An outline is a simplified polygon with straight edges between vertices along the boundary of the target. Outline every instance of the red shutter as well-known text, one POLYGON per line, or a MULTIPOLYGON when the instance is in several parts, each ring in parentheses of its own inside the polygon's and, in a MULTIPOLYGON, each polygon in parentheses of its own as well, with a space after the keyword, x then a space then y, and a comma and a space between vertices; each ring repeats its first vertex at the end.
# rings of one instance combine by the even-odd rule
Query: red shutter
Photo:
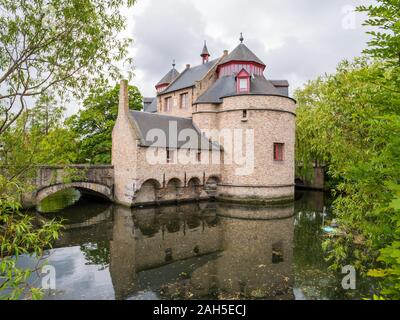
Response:
POLYGON ((284 161, 284 144, 282 143, 274 143, 274 160, 277 161, 284 161))

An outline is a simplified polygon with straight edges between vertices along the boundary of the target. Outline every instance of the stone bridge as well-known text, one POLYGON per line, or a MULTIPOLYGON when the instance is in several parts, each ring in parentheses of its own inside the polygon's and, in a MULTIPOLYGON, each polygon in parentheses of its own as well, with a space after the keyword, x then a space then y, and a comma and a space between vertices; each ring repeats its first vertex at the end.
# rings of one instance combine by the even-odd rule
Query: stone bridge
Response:
POLYGON ((114 170, 113 166, 107 165, 71 165, 69 166, 41 166, 37 169, 35 177, 32 184, 34 185, 35 189, 32 193, 24 195, 22 200, 24 207, 31 207, 36 205, 45 198, 61 190, 71 188, 75 188, 79 190, 83 193, 102 197, 110 201, 114 201, 114 170))
MULTIPOLYGON (((23 195, 22 199, 23 207, 28 208, 33 207, 39 204, 43 199, 64 189, 73 188, 77 189, 83 194, 87 196, 92 196, 101 197, 111 202, 115 202, 114 177, 114 167, 110 165, 71 165, 67 166, 41 166, 37 168, 35 176, 31 182, 33 186, 34 191, 23 195)), ((208 199, 215 196, 220 177, 216 175, 207 176, 204 172, 202 179, 198 177, 187 177, 185 172, 182 180, 178 177, 163 181, 163 185, 156 178, 148 180, 139 187, 132 195, 132 206, 139 205, 150 205, 164 203, 172 203, 208 199)))

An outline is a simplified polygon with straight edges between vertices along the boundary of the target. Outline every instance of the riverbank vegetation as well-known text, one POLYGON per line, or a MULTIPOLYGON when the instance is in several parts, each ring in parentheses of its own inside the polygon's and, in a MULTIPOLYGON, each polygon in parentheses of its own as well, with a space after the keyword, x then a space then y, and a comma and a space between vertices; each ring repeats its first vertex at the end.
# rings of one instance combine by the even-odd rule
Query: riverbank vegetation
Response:
POLYGON ((338 236, 333 237, 324 244, 332 268, 339 269, 351 263, 361 274, 381 278, 381 288, 377 288, 375 298, 400 299, 400 106, 400 0, 380 0, 377 5, 359 7, 358 11, 367 13, 369 17, 365 23, 370 29, 371 40, 363 56, 350 61, 343 61, 338 67, 336 73, 324 76, 308 83, 305 88, 296 92, 298 102, 297 137, 297 161, 304 165, 316 160, 327 164, 327 174, 335 183, 333 191, 336 197, 334 207, 340 226, 338 236))
POLYGON ((107 1, 103 0, 83 1, 79 0, 67 1, 54 0, 40 1, 0 0, 1 17, 0 22, 0 219, 0 297, 8 299, 31 298, 41 298, 42 291, 30 287, 28 279, 33 272, 41 272, 41 264, 34 269, 21 267, 18 262, 19 254, 28 253, 40 259, 44 249, 50 247, 53 240, 58 238, 61 227, 60 221, 36 221, 22 210, 20 201, 22 194, 30 191, 30 179, 34 177, 36 165, 45 163, 56 164, 74 163, 78 158, 76 147, 79 136, 63 123, 63 104, 73 99, 84 99, 89 91, 109 81, 114 81, 120 78, 118 63, 123 62, 128 65, 131 61, 127 55, 130 41, 117 35, 125 29, 126 21, 120 10, 135 4, 134 0, 107 1))

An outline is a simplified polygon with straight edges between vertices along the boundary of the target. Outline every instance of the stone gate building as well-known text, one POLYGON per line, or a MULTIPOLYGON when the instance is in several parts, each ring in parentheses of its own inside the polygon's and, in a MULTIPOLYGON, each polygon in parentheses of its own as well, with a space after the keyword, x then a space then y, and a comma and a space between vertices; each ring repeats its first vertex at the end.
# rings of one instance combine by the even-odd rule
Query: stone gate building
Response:
POLYGON ((242 35, 239 44, 230 54, 226 50, 221 57, 211 61, 206 43, 201 54, 202 64, 193 67, 189 65, 180 73, 173 67, 156 85, 157 96, 153 98, 144 98, 144 112, 128 110, 127 81, 121 81, 120 98, 118 116, 113 133, 112 161, 115 179, 115 201, 128 206, 150 203, 208 198, 212 196, 223 200, 261 203, 292 200, 294 196, 295 101, 289 97, 288 82, 284 80, 269 80, 264 76, 266 65, 244 44, 242 35))

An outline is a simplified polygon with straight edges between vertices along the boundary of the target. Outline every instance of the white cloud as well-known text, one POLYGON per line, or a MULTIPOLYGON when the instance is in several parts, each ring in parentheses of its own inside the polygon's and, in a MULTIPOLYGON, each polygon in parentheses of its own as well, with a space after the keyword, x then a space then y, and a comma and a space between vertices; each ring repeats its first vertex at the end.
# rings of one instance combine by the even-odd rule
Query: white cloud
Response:
POLYGON ((134 82, 146 96, 154 96, 154 86, 171 67, 172 58, 177 60, 177 69, 182 70, 187 62, 193 65, 200 63, 200 54, 204 39, 208 40, 208 46, 213 58, 219 57, 225 48, 231 50, 238 44, 239 33, 243 31, 246 45, 267 64, 266 78, 288 79, 293 89, 300 86, 305 82, 327 72, 333 72, 337 64, 343 59, 360 55, 367 41, 366 30, 361 26, 362 18, 360 14, 352 15, 342 8, 371 2, 367 0, 350 1, 346 0, 325 1, 311 0, 254 0, 245 2, 241 0, 139 0, 138 4, 130 10, 129 29, 135 41, 132 51, 136 68, 136 76, 134 82), (346 29, 343 25, 344 18, 346 23, 354 18, 356 28, 346 29))

